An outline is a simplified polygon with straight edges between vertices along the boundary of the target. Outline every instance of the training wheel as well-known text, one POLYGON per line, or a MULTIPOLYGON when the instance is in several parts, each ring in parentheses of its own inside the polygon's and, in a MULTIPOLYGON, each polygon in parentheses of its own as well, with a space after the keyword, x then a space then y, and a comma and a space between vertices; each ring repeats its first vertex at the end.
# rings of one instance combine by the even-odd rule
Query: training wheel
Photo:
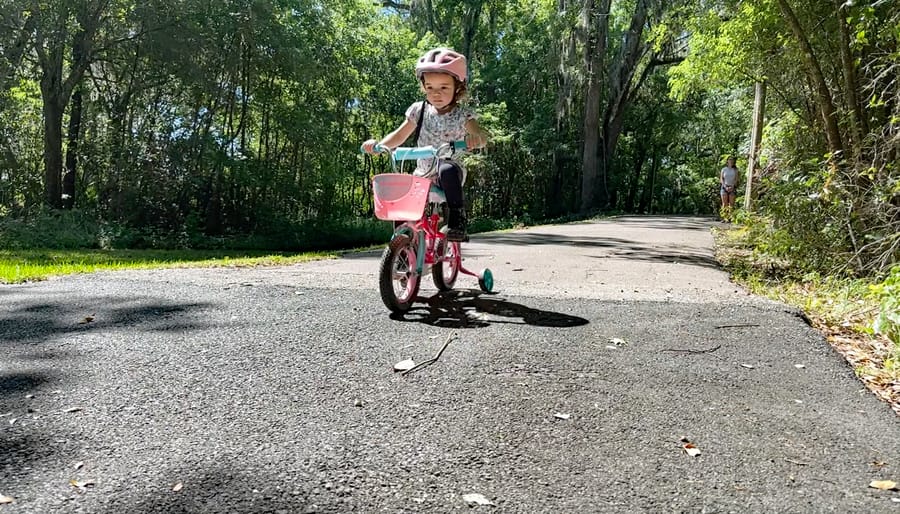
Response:
POLYGON ((482 291, 487 292, 491 292, 493 288, 493 277, 492 273, 490 269, 485 268, 480 274, 479 281, 479 286, 482 291))

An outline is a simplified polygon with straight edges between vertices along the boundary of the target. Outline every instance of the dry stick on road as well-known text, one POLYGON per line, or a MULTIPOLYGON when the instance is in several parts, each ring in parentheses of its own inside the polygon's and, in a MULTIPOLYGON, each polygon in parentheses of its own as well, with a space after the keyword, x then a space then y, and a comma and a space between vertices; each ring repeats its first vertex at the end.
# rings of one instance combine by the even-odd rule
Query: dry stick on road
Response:
POLYGON ((721 348, 721 344, 717 346, 712 348, 700 350, 690 349, 664 349, 660 352, 670 352, 687 353, 694 354, 711 353, 721 348))
POLYGON ((733 328, 754 327, 758 327, 761 325, 755 324, 736 324, 732 325, 721 325, 715 326, 716 329, 727 328, 733 328))
POLYGON ((431 359, 422 362, 417 364, 411 368, 402 372, 401 375, 405 376, 406 375, 414 371, 434 363, 438 360, 451 341, 458 338, 456 333, 452 333, 448 338, 438 353, 431 359))

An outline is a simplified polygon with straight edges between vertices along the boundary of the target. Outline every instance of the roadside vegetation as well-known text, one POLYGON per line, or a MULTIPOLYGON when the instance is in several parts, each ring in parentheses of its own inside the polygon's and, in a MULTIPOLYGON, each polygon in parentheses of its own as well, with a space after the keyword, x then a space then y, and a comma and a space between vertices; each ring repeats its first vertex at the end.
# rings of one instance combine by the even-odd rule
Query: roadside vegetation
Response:
POLYGON ((150 269, 184 267, 246 267, 272 265, 287 265, 316 259, 333 258, 338 254, 330 252, 322 252, 294 254, 253 251, 179 250, 101 250, 97 249, 65 250, 0 250, 0 283, 19 283, 29 281, 43 280, 52 276, 78 273, 130 269, 150 269))
POLYGON ((797 307, 805 313, 813 327, 822 332, 830 344, 846 359, 862 382, 878 397, 888 404, 900 416, 900 266, 894 267, 886 277, 852 277, 845 274, 826 274, 821 271, 805 270, 783 256, 775 255, 770 251, 770 240, 760 238, 770 227, 764 219, 746 217, 743 223, 715 230, 717 258, 730 273, 733 279, 753 293, 797 307))

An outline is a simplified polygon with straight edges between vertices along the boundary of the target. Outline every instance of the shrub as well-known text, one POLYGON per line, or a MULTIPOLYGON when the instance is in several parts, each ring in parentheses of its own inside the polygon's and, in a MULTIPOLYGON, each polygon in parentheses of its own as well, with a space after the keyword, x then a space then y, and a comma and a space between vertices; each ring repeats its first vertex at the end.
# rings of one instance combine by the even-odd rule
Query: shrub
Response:
POLYGON ((871 291, 880 303, 880 311, 875 320, 873 328, 876 333, 885 335, 895 345, 900 349, 900 266, 894 266, 884 282, 871 286, 871 291))

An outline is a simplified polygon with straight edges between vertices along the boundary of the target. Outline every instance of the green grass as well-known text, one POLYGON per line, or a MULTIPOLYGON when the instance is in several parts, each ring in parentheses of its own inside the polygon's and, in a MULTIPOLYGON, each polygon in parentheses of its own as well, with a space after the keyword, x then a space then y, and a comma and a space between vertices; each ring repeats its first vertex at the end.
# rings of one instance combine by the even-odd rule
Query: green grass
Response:
POLYGON ((110 270, 191 267, 245 267, 275 265, 285 265, 312 260, 337 257, 337 252, 293 253, 263 252, 259 251, 189 250, 49 250, 34 249, 30 250, 0 250, 0 283, 17 283, 47 279, 49 276, 110 270))

